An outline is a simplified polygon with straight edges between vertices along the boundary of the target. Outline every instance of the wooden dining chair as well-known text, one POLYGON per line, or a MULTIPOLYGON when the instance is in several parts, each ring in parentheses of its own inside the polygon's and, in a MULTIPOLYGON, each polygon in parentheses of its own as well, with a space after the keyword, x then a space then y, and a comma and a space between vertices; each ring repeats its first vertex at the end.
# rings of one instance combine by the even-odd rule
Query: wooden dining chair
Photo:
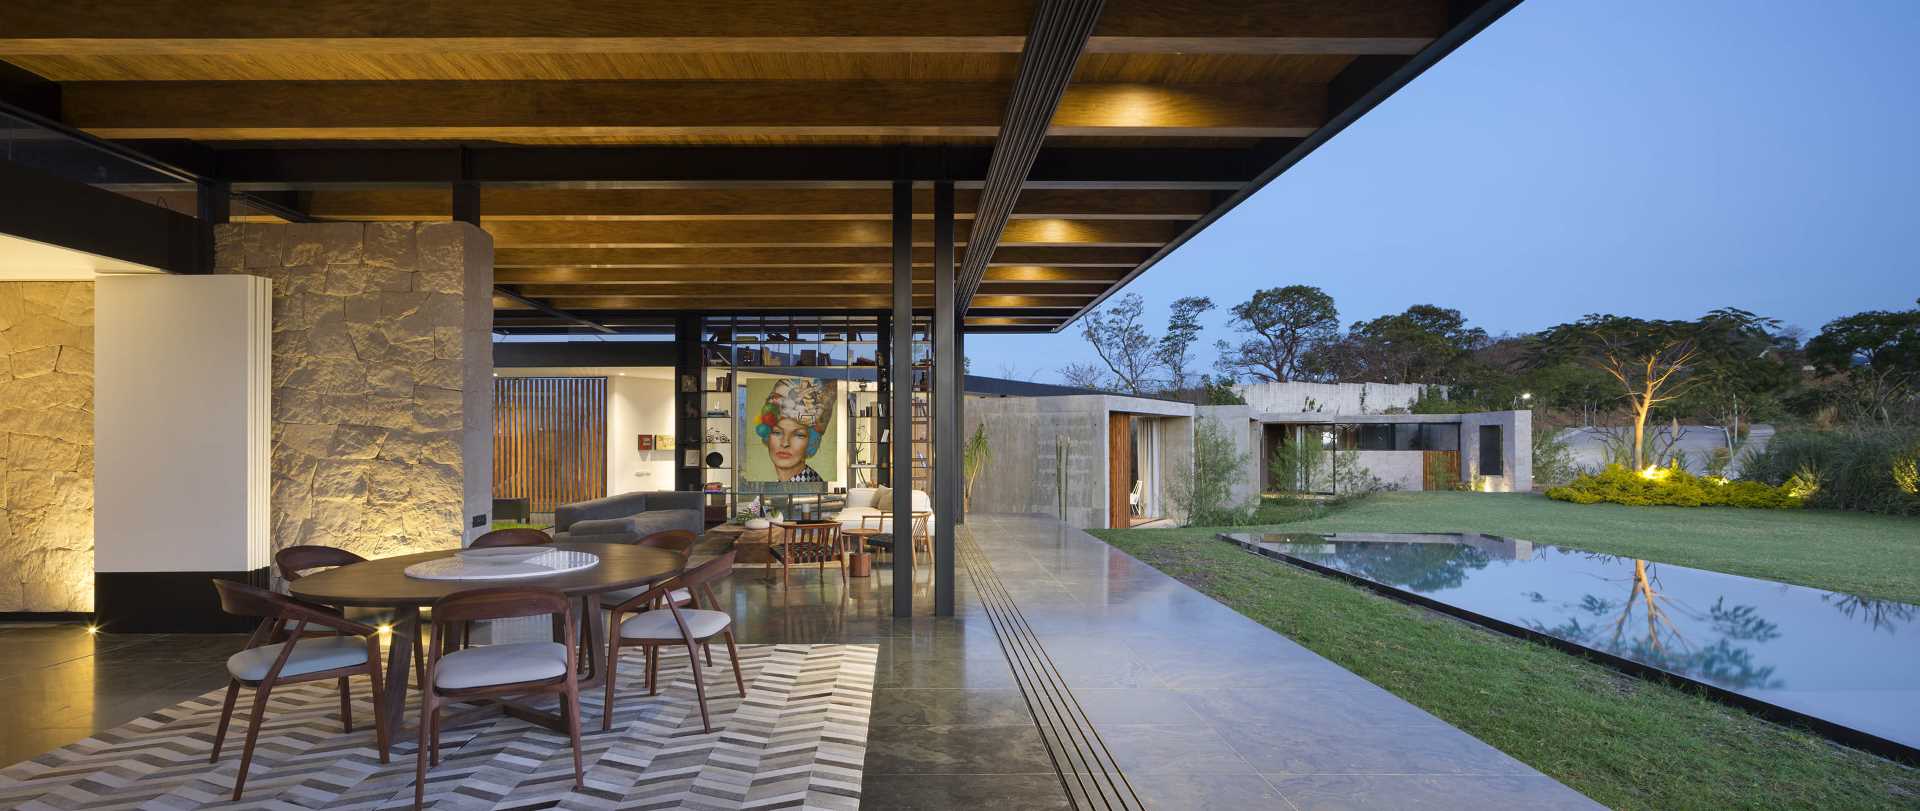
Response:
POLYGON ((444 703, 536 693, 558 694, 572 744, 576 790, 583 787, 580 710, 574 646, 557 642, 531 642, 489 645, 442 653, 449 633, 474 621, 549 615, 557 618, 567 640, 576 639, 576 623, 569 598, 555 590, 529 587, 495 587, 456 592, 433 603, 432 639, 427 670, 429 687, 422 690, 416 776, 415 807, 422 805, 428 764, 439 765, 439 715, 444 703))
POLYGON ((788 584, 788 571, 792 565, 814 563, 818 565, 821 580, 824 584, 825 563, 837 560, 844 586, 847 582, 847 561, 840 524, 834 521, 811 522, 772 522, 769 534, 769 552, 781 564, 783 588, 788 584))
POLYGON ((509 528, 489 531, 474 539, 468 548, 483 548, 539 545, 553 543, 552 537, 542 530, 530 528, 509 528))
MULTIPOLYGON (((466 548, 490 548, 545 545, 553 542, 552 537, 542 530, 530 528, 509 528, 492 530, 477 537, 466 548)), ((470 639, 471 623, 463 625, 451 644, 457 649, 467 648, 470 639)))
MULTIPOLYGON (((922 511, 911 513, 910 537, 916 551, 928 551, 927 562, 931 562, 932 543, 930 530, 931 512, 922 511)), ((868 545, 886 552, 892 557, 895 549, 894 545, 897 532, 888 531, 877 535, 868 536, 867 541, 868 545)), ((893 529, 888 526, 892 518, 891 512, 861 516, 863 530, 869 527, 869 522, 873 522, 872 529, 893 529)), ((914 559, 916 567, 922 560, 922 556, 916 554, 914 559)))
POLYGON ((731 616, 720 610, 709 583, 731 574, 736 552, 732 550, 674 578, 650 588, 612 610, 602 731, 611 729, 620 653, 624 645, 640 645, 645 653, 647 695, 657 695, 661 647, 685 645, 705 732, 712 732, 701 663, 696 648, 716 637, 724 639, 740 695, 745 696, 744 680, 740 668, 737 648, 731 630, 731 616), (692 596, 690 607, 683 607, 666 597, 681 588, 692 596))
MULTIPOLYGON (((679 556, 683 566, 696 542, 696 536, 690 530, 674 529, 655 533, 639 540, 636 545, 672 552, 679 556)), ((601 595, 603 607, 610 608, 622 604, 648 589, 648 585, 606 592, 601 595)), ((684 588, 671 593, 670 597, 684 607, 692 597, 684 588)))
MULTIPOLYGON (((368 561, 363 557, 348 550, 318 545, 297 545, 284 548, 275 553, 275 562, 283 579, 290 583, 298 580, 314 569, 329 569, 368 561)), ((419 634, 412 634, 411 643, 414 649, 414 676, 416 684, 425 685, 424 643, 419 634)), ((392 634, 407 636, 402 630, 389 624, 392 634)), ((342 615, 349 613, 342 607, 342 615)))
POLYGON ((376 742, 382 764, 389 762, 389 719, 385 718, 377 629, 332 613, 328 609, 238 582, 213 579, 223 612, 236 616, 257 617, 262 620, 243 650, 227 659, 230 680, 209 760, 217 763, 241 687, 250 685, 256 689, 232 799, 240 800, 269 698, 276 686, 337 678, 340 694, 343 732, 353 732, 349 677, 364 674, 370 678, 376 742), (307 635, 309 626, 329 630, 332 635, 307 635))

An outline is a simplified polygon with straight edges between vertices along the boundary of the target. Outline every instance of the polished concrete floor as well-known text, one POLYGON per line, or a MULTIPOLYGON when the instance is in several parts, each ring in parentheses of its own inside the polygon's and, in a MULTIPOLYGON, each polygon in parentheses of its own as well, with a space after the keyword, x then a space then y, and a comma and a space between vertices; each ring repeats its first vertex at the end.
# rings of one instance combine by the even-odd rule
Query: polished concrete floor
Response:
MULTIPOLYGON (((1135 795, 1154 808, 1590 808, 1585 798, 1235 612, 1089 536, 1039 516, 973 516, 966 529, 990 566, 994 586, 1010 597, 1135 795)), ((871 577, 842 582, 837 570, 794 569, 791 586, 782 587, 776 571, 742 567, 716 592, 738 622, 742 642, 832 642, 876 645, 879 653, 862 805, 873 808, 1071 808, 1071 802, 1022 687, 971 576, 959 574, 957 616, 931 617, 931 568, 916 567, 920 617, 891 617, 891 568, 882 564, 871 577)), ((223 661, 244 639, 224 636, 89 636, 76 625, 0 625, 0 684, 13 708, 0 716, 0 764, 24 759, 225 684, 223 661)))

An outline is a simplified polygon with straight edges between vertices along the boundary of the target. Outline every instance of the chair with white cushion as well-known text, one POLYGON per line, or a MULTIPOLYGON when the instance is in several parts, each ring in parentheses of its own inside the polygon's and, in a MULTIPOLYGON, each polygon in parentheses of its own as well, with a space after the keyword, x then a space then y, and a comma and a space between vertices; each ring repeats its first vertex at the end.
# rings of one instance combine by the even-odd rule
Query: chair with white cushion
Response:
POLYGON ((576 659, 573 646, 556 642, 530 642, 481 646, 443 653, 448 637, 469 622, 544 615, 559 617, 564 628, 562 639, 577 639, 575 620, 568 598, 556 590, 526 587, 495 587, 458 592, 435 601, 427 676, 430 687, 422 690, 419 749, 416 766, 416 809, 423 801, 428 763, 438 766, 440 711, 445 703, 537 693, 558 693, 572 743, 575 789, 582 788, 583 780, 576 659))
POLYGON ((731 627, 731 616, 717 609, 718 603, 708 583, 731 574, 736 552, 731 550, 687 572, 651 588, 613 609, 602 730, 611 729, 618 666, 623 645, 639 645, 644 649, 648 695, 657 695, 661 647, 685 645, 705 732, 712 732, 700 658, 695 648, 718 636, 724 640, 739 692, 744 698, 745 688, 731 627), (683 588, 692 598, 691 607, 682 607, 668 596, 683 588))
MULTIPOLYGON (((695 533, 682 529, 673 529, 652 534, 638 541, 637 546, 660 549, 675 553, 680 556, 683 566, 696 541, 695 533)), ((603 606, 610 609, 626 602, 649 588, 645 585, 631 588, 605 592, 601 596, 603 606)), ((671 598, 684 607, 691 604, 691 595, 683 588, 672 593, 671 598)))
POLYGON ((242 685, 255 687, 254 702, 231 799, 240 800, 271 690, 280 685, 323 680, 339 681, 343 731, 353 732, 348 677, 367 674, 372 686, 375 735, 382 764, 389 761, 388 723, 383 710, 378 632, 374 627, 348 620, 327 608, 306 603, 276 593, 234 581, 214 579, 222 610, 231 615, 263 619, 243 650, 227 660, 230 679, 209 761, 217 763, 242 685))

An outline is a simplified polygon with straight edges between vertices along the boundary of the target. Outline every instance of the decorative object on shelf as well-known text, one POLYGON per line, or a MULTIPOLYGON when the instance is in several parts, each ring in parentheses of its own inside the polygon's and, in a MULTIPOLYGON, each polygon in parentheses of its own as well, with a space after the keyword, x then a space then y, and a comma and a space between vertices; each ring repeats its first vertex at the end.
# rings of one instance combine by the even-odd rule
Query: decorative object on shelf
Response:
POLYGON ((726 462, 724 457, 719 451, 707 453, 705 459, 707 467, 712 468, 722 468, 726 462))
POLYGON ((698 391, 696 379, 693 375, 680 375, 681 385, 681 391, 684 393, 695 393, 698 391))
POLYGON ((674 450, 676 445, 675 438, 671 435, 654 435, 654 447, 658 450, 674 450))
POLYGON ((700 453, 698 449, 689 448, 684 450, 683 461, 683 467, 700 467, 701 464, 700 453))
POLYGON ((647 452, 655 450, 656 443, 655 436, 650 434, 640 434, 638 437, 638 450, 642 452, 647 452))
POLYGON ((715 429, 709 428, 706 433, 705 442, 720 445, 731 444, 731 439, 725 434, 715 429))
POLYGON ((771 522, 767 518, 757 517, 747 519, 743 524, 746 529, 751 530, 766 530, 771 526, 771 522))

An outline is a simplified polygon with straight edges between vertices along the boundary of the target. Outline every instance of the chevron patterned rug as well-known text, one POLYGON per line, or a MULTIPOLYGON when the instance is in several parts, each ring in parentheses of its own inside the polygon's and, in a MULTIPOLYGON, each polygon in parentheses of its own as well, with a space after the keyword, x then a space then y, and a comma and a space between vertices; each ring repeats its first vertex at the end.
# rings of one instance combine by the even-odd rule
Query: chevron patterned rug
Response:
MULTIPOLYGON (((639 655, 623 656, 612 731, 599 732, 603 689, 581 696, 586 789, 573 791, 571 750, 566 735, 502 715, 442 731, 441 766, 429 770, 426 807, 438 809, 663 809, 858 808, 878 647, 869 645, 741 645, 739 651, 748 694, 738 697, 724 649, 716 645, 714 667, 704 669, 715 733, 703 733, 686 657, 663 659, 661 695, 645 696, 639 655)), ((415 745, 412 739, 395 741, 390 764, 380 765, 373 738, 367 684, 355 678, 355 733, 340 733, 338 694, 330 681, 285 687, 273 693, 241 803, 229 802, 252 693, 243 692, 220 762, 206 763, 225 688, 163 709, 97 736, 0 770, 0 809, 95 809, 275 808, 380 809, 412 807, 415 745)))

